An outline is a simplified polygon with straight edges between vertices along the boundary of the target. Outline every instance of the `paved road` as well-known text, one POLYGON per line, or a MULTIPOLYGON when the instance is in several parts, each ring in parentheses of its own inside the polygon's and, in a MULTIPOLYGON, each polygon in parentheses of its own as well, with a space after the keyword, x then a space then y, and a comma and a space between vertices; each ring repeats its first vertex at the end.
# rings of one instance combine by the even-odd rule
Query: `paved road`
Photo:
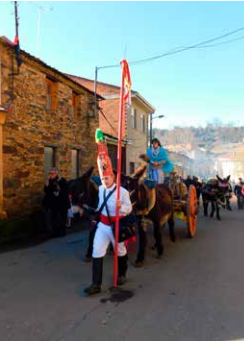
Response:
MULTIPOLYGON (((147 341, 151 339, 170 341, 236 341, 244 340, 244 276, 243 272, 244 254, 244 211, 233 212, 220 211, 223 218, 222 222, 199 217, 197 233, 196 237, 192 240, 186 238, 185 225, 177 220, 177 243, 171 243, 165 230, 166 255, 161 261, 156 260, 152 251, 148 255, 148 264, 142 269, 137 269, 130 265, 129 280, 124 289, 128 291, 128 296, 120 296, 118 300, 107 290, 112 282, 112 256, 106 256, 103 293, 89 298, 83 296, 82 289, 90 283, 91 265, 82 262, 87 240, 87 232, 79 233, 58 239, 54 239, 32 248, 0 254, 0 341, 54 341, 133 340, 147 341), (124 302, 120 298, 127 298, 124 302)), ((135 254, 131 253, 131 262, 135 254)))

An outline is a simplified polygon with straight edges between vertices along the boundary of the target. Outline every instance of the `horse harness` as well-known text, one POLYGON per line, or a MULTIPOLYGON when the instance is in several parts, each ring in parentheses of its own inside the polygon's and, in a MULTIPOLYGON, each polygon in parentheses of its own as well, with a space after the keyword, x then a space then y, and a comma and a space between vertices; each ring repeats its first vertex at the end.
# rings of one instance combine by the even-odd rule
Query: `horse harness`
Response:
MULTIPOLYGON (((150 188, 145 184, 143 183, 139 186, 141 186, 141 189, 143 189, 143 195, 141 190, 138 191, 138 201, 141 202, 142 200, 146 200, 146 207, 144 208, 138 209, 137 212, 138 215, 147 216, 156 204, 156 191, 155 187, 151 188, 150 188)), ((134 206, 134 203, 133 204, 134 206)))

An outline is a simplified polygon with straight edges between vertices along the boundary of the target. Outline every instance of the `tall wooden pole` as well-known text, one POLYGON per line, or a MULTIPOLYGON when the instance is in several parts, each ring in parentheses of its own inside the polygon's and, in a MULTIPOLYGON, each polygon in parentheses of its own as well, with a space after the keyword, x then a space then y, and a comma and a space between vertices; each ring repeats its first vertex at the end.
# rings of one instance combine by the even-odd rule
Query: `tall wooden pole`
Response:
MULTIPOLYGON (((120 195, 121 173, 121 160, 122 138, 123 126, 124 112, 124 71, 123 62, 122 65, 122 77, 120 93, 120 105, 119 116, 118 137, 117 162, 117 188, 116 193, 117 203, 119 199, 120 201, 120 195)), ((115 238, 114 259, 114 273, 113 286, 117 288, 118 266, 118 247, 119 225, 119 213, 120 209, 117 205, 116 210, 115 232, 115 238)))

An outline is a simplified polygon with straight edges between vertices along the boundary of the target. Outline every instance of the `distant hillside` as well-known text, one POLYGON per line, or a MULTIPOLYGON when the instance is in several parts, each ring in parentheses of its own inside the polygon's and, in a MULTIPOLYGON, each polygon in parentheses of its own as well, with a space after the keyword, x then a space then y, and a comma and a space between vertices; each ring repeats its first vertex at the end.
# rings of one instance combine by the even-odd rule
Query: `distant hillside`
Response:
POLYGON ((184 144, 189 143, 193 146, 204 147, 202 148, 210 149, 215 146, 220 144, 244 142, 244 127, 223 126, 208 124, 206 128, 198 127, 200 128, 192 127, 176 127, 172 130, 165 130, 155 129, 153 130, 154 136, 157 136, 161 141, 164 146, 168 145, 179 144, 184 144))

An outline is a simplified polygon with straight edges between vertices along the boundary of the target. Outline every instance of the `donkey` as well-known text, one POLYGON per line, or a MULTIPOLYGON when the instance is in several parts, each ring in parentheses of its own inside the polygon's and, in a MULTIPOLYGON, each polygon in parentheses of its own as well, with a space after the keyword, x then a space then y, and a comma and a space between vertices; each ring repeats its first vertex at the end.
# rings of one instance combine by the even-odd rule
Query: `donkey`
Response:
MULTIPOLYGON (((154 230, 155 246, 157 250, 157 257, 161 258, 164 250, 162 240, 162 233, 161 228, 168 220, 171 241, 175 241, 173 207, 173 195, 170 189, 163 185, 157 185, 156 188, 149 188, 146 181, 142 181, 143 174, 146 170, 146 166, 139 168, 132 177, 121 174, 121 185, 129 191, 132 203, 138 219, 139 241, 139 248, 136 261, 136 266, 142 266, 145 258, 145 251, 147 243, 145 224, 143 222, 143 218, 146 217, 152 220, 154 224, 154 230)), ((82 216, 85 206, 97 207, 98 193, 98 187, 94 182, 92 178, 93 169, 91 169, 79 178, 70 183, 70 192, 74 198, 73 204, 82 216)), ((89 236, 89 243, 86 256, 88 261, 90 257, 92 250, 93 239, 95 231, 91 230, 89 236)))
POLYGON ((211 207, 212 209, 210 215, 211 219, 214 215, 216 209, 216 218, 221 221, 220 212, 220 206, 227 209, 231 211, 230 202, 229 203, 231 189, 230 182, 229 184, 230 175, 227 177, 222 179, 217 174, 216 177, 209 180, 205 186, 203 186, 202 191, 202 195, 204 211, 204 216, 208 216, 208 204, 211 203, 211 207))
POLYGON ((84 205, 96 208, 98 204, 98 185, 94 182, 96 181, 92 181, 92 175, 94 168, 95 167, 91 167, 88 171, 78 178, 73 180, 68 181, 68 193, 71 199, 72 205, 72 206, 74 213, 79 213, 81 217, 82 216, 84 212, 84 205))
POLYGON ((159 184, 152 188, 149 187, 147 181, 143 181, 142 179, 147 167, 145 164, 137 169, 132 177, 124 175, 121 178, 121 184, 129 191, 134 210, 138 218, 139 244, 139 248, 135 264, 138 267, 143 266, 147 242, 146 229, 143 220, 144 217, 150 219, 153 223, 153 229, 155 241, 155 245, 157 252, 157 259, 162 257, 164 250, 162 239, 162 228, 168 220, 170 237, 171 241, 175 242, 174 222, 173 201, 173 195, 171 190, 163 184, 159 184))

